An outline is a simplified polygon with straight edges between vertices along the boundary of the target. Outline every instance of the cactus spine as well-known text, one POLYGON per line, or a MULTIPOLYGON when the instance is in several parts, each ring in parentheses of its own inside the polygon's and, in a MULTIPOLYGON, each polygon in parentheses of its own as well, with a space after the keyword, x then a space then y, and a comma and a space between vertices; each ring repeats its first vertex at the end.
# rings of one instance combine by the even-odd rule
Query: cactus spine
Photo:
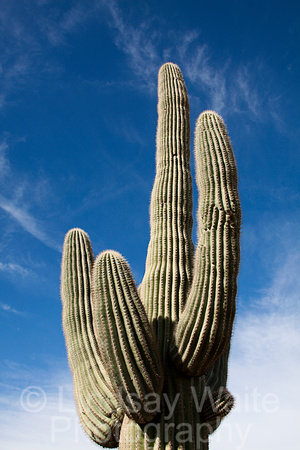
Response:
POLYGON ((113 251, 102 252, 95 261, 88 236, 81 229, 70 230, 65 238, 62 266, 61 294, 63 305, 63 324, 69 359, 74 381, 75 394, 79 415, 84 429, 96 443, 110 447, 118 446, 125 450, 174 448, 208 450, 208 437, 233 406, 233 398, 226 388, 228 357, 235 310, 236 282, 239 264, 239 237, 241 214, 237 186, 237 174, 234 157, 224 123, 214 111, 206 111, 200 115, 197 122, 195 136, 196 179, 199 193, 198 221, 198 244, 195 252, 192 240, 192 181, 190 171, 190 145, 189 104, 186 88, 179 68, 170 62, 160 68, 158 80, 158 112, 156 174, 151 200, 150 211, 151 232, 144 277, 138 290, 128 264, 121 255, 113 251))

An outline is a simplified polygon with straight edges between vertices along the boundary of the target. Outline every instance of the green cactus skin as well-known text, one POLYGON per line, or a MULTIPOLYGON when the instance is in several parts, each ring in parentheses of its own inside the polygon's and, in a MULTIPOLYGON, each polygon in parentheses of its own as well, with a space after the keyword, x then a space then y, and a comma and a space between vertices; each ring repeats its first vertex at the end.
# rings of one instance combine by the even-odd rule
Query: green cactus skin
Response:
POLYGON ((62 280, 63 324, 69 359, 74 381, 75 395, 80 419, 89 436, 98 444, 129 450, 167 449, 208 450, 208 437, 219 425, 222 418, 228 414, 233 405, 233 398, 226 388, 229 349, 235 312, 236 282, 239 264, 239 238, 241 215, 237 186, 237 172, 230 142, 222 118, 213 111, 205 111, 198 118, 195 135, 196 180, 199 193, 198 222, 198 244, 195 252, 192 240, 192 182, 190 170, 190 135, 188 95, 181 72, 175 64, 165 63, 159 71, 158 84, 158 112, 156 172, 150 207, 151 232, 144 277, 138 290, 128 264, 121 255, 113 251, 103 252, 94 260, 90 242, 84 230, 72 229, 65 238, 62 267, 62 280))

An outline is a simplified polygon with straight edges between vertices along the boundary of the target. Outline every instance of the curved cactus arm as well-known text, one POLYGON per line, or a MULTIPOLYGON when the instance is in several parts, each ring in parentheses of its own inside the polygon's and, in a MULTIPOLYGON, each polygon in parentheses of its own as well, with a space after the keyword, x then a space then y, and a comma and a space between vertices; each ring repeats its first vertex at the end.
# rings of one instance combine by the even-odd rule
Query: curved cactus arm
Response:
POLYGON ((75 398, 80 419, 84 429, 95 442, 106 447, 114 447, 118 446, 119 432, 124 414, 110 384, 108 375, 101 361, 97 343, 95 339, 91 305, 91 272, 94 261, 94 257, 89 239, 86 233, 79 229, 73 229, 68 232, 64 241, 61 276, 61 295, 63 307, 62 319, 70 366, 73 375, 75 398))
POLYGON ((163 382, 163 370, 154 333, 138 294, 136 285, 132 276, 129 265, 119 253, 112 251, 105 251, 97 257, 93 272, 93 313, 96 336, 98 341, 102 359, 110 378, 114 390, 126 415, 138 423, 144 423, 153 419, 160 407, 160 398, 163 382), (149 409, 150 400, 152 403, 149 409))
POLYGON ((197 183, 199 192, 198 227, 198 244, 196 252, 193 282, 184 311, 179 321, 171 348, 171 355, 174 362, 179 369, 190 376, 199 376, 205 373, 229 346, 235 313, 235 301, 237 286, 236 282, 239 265, 239 238, 241 215, 237 186, 237 172, 234 157, 224 123, 221 117, 212 111, 206 111, 199 116, 196 127, 195 142, 197 183))
POLYGON ((161 67, 158 77, 158 120, 156 142, 156 175, 151 198, 150 211, 150 217, 151 233, 147 256, 145 274, 140 289, 141 298, 144 304, 150 321, 154 326, 160 348, 164 359, 167 352, 172 333, 172 325, 178 321, 179 315, 183 309, 192 276, 192 267, 194 251, 192 239, 192 183, 190 171, 190 137, 189 104, 186 87, 180 69, 174 63, 166 63, 161 67))
POLYGON ((218 392, 217 392, 207 398, 204 403, 201 415, 201 418, 204 422, 209 424, 209 434, 212 434, 219 426, 223 418, 227 416, 233 407, 234 405, 234 398, 226 388, 225 388, 218 392))
POLYGON ((212 433, 220 424, 222 419, 230 412, 234 405, 234 398, 226 388, 228 369, 229 348, 228 348, 213 365, 203 378, 205 379, 207 396, 201 413, 201 417, 204 422, 210 423, 212 433))

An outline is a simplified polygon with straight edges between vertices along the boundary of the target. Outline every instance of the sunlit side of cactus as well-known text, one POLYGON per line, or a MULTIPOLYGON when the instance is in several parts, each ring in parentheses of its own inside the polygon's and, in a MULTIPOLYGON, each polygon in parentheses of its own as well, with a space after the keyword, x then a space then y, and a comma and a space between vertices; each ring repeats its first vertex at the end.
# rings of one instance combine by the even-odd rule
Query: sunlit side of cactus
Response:
POLYGON ((190 171, 190 141, 189 104, 186 88, 179 68, 170 62, 160 68, 158 83, 158 112, 156 174, 151 200, 150 211, 151 233, 147 256, 145 273, 141 286, 137 290, 129 265, 119 253, 112 251, 103 252, 95 260, 87 234, 79 229, 72 229, 65 238, 62 266, 61 292, 63 304, 63 324, 79 416, 85 430, 94 441, 104 446, 118 446, 122 449, 154 449, 173 448, 207 450, 209 436, 232 407, 234 400, 226 388, 228 357, 235 311, 236 283, 239 265, 239 239, 241 214, 237 188, 237 174, 234 156, 222 118, 212 110, 202 113, 197 120, 195 139, 196 180, 199 193, 198 218, 198 244, 195 252, 192 240, 192 181, 190 171))

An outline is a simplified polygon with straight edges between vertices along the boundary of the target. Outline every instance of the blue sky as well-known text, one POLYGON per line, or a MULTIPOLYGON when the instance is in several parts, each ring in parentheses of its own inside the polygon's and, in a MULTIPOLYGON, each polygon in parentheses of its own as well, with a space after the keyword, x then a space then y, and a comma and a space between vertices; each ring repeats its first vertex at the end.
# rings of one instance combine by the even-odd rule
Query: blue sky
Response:
MULTIPOLYGON (((238 164, 243 221, 237 316, 230 359, 229 388, 237 400, 235 409, 211 439, 212 450, 252 450, 256 448, 295 448, 299 441, 299 391, 300 359, 299 300, 300 284, 299 175, 300 159, 299 138, 300 6, 297 0, 275 1, 239 0, 206 2, 196 1, 36 0, 0 0, 0 189, 0 318, 1 322, 0 401, 0 450, 91 449, 97 447, 83 435, 74 409, 71 374, 68 365, 61 324, 60 269, 62 242, 68 229, 78 226, 89 232, 95 254, 112 247, 122 253, 130 263, 137 282, 142 279, 149 236, 149 201, 155 172, 156 94, 157 72, 162 63, 171 61, 180 65, 190 97, 192 136, 196 118, 204 109, 215 109, 226 121, 238 164)), ((198 195, 194 190, 195 209, 198 195)))

